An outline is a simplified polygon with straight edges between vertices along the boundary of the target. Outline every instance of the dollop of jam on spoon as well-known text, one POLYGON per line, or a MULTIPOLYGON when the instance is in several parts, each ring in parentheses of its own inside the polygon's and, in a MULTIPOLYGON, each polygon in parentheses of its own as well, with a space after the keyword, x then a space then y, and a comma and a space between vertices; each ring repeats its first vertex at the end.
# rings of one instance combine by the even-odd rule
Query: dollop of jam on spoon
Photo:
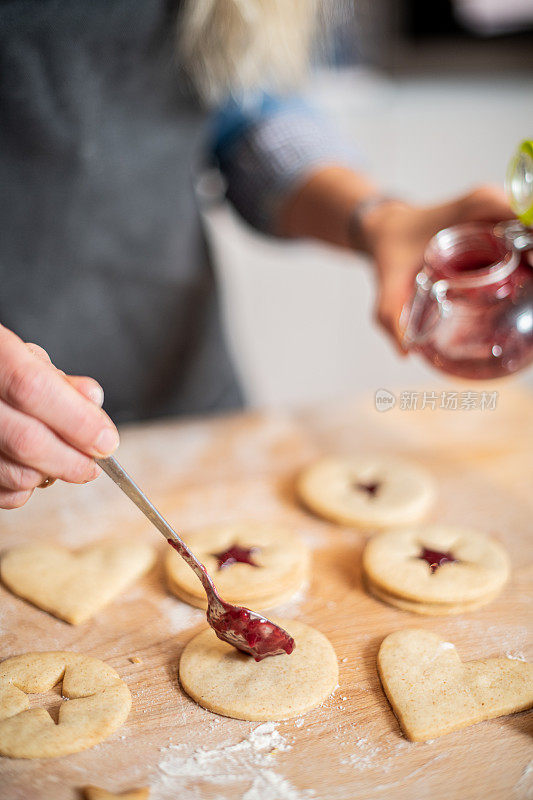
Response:
POLYGON ((432 574, 441 566, 446 563, 457 562, 457 559, 449 552, 442 552, 425 548, 422 548, 417 558, 424 560, 428 563, 432 574))
POLYGON ((253 555, 258 551, 257 547, 246 548, 236 544, 234 544, 224 551, 212 555, 217 559, 219 570, 237 563, 247 564, 254 567, 260 566, 253 561, 253 555))
POLYGON ((208 609, 208 621, 218 637, 231 644, 238 649, 253 656, 257 663, 266 657, 285 653, 289 655, 293 652, 295 645, 294 639, 283 629, 264 617, 244 607, 237 606, 221 601, 224 609, 222 614, 217 613, 215 608, 210 615, 210 605, 208 609))
POLYGON ((355 487, 357 490, 366 492, 370 497, 375 497, 375 496, 380 488, 381 484, 378 482, 370 482, 366 483, 360 482, 355 484, 355 487))
POLYGON ((179 538, 167 538, 168 542, 184 559, 194 571, 201 581, 208 599, 207 620, 219 639, 223 640, 237 649, 250 655, 258 662, 269 656, 289 654, 294 650, 295 644, 293 637, 286 631, 263 616, 244 607, 228 603, 219 596, 215 586, 205 568, 179 538))
POLYGON ((256 661, 261 661, 264 657, 292 653, 296 643, 289 633, 266 618, 248 609, 225 602, 219 595, 214 583, 203 565, 125 470, 113 456, 96 460, 104 471, 137 506, 195 573, 203 585, 208 600, 207 621, 214 630, 218 638, 238 649, 253 656, 256 661))

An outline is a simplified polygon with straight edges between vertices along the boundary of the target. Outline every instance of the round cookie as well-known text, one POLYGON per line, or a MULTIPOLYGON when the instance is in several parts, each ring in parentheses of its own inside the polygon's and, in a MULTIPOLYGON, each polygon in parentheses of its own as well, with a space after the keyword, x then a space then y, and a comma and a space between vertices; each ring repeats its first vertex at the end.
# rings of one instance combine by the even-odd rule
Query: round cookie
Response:
POLYGON ((413 463, 383 456, 337 457, 324 457, 308 467, 300 474, 297 484, 297 491, 302 501, 315 513, 338 524, 366 528, 384 528, 416 522, 423 518, 433 502, 435 494, 433 480, 426 470, 413 463))
MULTIPOLYGON (((310 560, 309 550, 296 534, 278 525, 253 522, 239 522, 194 530, 184 535, 184 540, 205 566, 221 595, 226 601, 245 606, 254 605, 258 608, 267 608, 286 602, 306 584, 309 578, 310 560), (234 552, 238 558, 242 549, 242 557, 249 559, 253 564, 236 561, 231 557, 234 552), (226 565, 220 566, 225 557, 226 565)), ((199 580, 176 552, 169 550, 164 564, 170 590, 181 599, 197 607, 206 608, 207 604, 204 590, 199 580)))
MULTIPOLYGON (((264 611, 284 605, 294 600, 299 593, 307 589, 309 582, 306 574, 301 584, 296 591, 292 588, 284 594, 279 591, 271 595, 256 599, 248 600, 249 605, 253 604, 255 611, 264 611)), ((172 593, 178 598, 189 605, 206 610, 207 608, 207 602, 206 598, 200 598, 192 597, 183 591, 169 578, 167 582, 172 593)), ((243 605, 243 603, 237 603, 237 605, 243 605)))
POLYGON ((0 664, 0 755, 15 758, 38 758, 63 756, 89 748, 104 740, 126 720, 131 707, 131 696, 128 688, 113 669, 98 659, 70 652, 38 652, 8 658, 0 664), (62 695, 70 700, 60 705, 58 725, 54 723, 48 712, 43 708, 31 708, 27 695, 49 691, 62 680, 62 695))
POLYGON ((481 532, 449 526, 436 525, 387 531, 376 535, 369 540, 363 552, 363 570, 370 585, 383 594, 412 602, 426 604, 449 604, 456 605, 489 602, 501 589, 509 576, 509 560, 502 546, 481 532), (430 565, 429 561, 437 559, 438 554, 455 559, 448 561, 442 558, 442 563, 430 565), (424 559, 424 552, 430 556, 429 560, 424 559))
POLYGON ((366 579, 365 586, 368 592, 377 599, 401 610, 422 615, 437 616, 456 615, 474 611, 490 603, 499 593, 499 591, 490 594, 485 597, 473 602, 452 604, 453 603, 420 603, 395 596, 380 589, 366 579))
POLYGON ((186 646, 182 654, 179 667, 179 678, 184 691, 200 705, 208 710, 225 716, 252 721, 276 721, 298 716, 320 705, 336 687, 338 679, 338 667, 335 652, 325 636, 310 626, 294 620, 274 620, 294 637, 296 646, 292 654, 267 658, 258 663, 226 643, 219 640, 212 629, 207 629, 192 639, 186 646))

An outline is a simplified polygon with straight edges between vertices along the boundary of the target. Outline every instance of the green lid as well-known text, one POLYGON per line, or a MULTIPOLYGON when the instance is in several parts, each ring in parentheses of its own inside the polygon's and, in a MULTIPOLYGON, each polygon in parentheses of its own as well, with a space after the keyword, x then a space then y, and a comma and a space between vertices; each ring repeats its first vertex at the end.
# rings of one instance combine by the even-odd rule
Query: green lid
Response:
POLYGON ((509 164, 506 183, 511 205, 521 222, 528 226, 533 226, 533 140, 524 140, 509 164))

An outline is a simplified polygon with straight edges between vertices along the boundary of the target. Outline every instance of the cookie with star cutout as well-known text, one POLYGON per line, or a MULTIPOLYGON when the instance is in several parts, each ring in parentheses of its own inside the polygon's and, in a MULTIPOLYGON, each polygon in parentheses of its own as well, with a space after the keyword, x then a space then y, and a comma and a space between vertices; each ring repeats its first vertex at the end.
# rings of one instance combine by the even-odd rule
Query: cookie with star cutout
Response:
MULTIPOLYGON (((288 601, 308 584, 310 570, 310 555, 309 550, 299 536, 289 529, 275 523, 237 522, 197 529, 186 533, 183 537, 186 543, 205 566, 222 597, 228 602, 258 609, 267 609, 288 601)), ((196 576, 175 551, 169 550, 166 556, 165 568, 169 590, 182 600, 194 606, 206 608, 206 598, 202 585, 196 576)))
POLYGON ((369 540, 363 552, 363 576, 368 591, 379 599, 404 610, 433 615, 457 614, 476 609, 492 601, 500 592, 509 576, 510 566, 506 551, 497 541, 478 531, 451 526, 433 525, 391 530, 376 535, 369 540))
POLYGON ((365 529, 380 529, 417 522, 424 518, 434 501, 435 491, 433 479, 424 468, 411 462, 384 456, 332 456, 320 459, 303 470, 298 479, 296 488, 300 499, 311 511, 337 524, 365 529))

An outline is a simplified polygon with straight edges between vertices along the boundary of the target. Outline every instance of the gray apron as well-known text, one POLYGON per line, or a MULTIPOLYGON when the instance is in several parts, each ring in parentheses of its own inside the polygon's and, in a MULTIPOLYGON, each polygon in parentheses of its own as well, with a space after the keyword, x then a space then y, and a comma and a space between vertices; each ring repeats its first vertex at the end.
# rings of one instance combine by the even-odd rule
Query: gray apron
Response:
POLYGON ((0 3, 0 321, 24 339, 43 345, 56 365, 68 373, 92 375, 103 385, 106 396, 105 407, 117 422, 171 414, 199 413, 236 407, 242 401, 222 338, 213 276, 202 240, 193 189, 193 172, 203 134, 204 116, 189 96, 175 62, 176 5, 157 0, 18 0, 0 3))

